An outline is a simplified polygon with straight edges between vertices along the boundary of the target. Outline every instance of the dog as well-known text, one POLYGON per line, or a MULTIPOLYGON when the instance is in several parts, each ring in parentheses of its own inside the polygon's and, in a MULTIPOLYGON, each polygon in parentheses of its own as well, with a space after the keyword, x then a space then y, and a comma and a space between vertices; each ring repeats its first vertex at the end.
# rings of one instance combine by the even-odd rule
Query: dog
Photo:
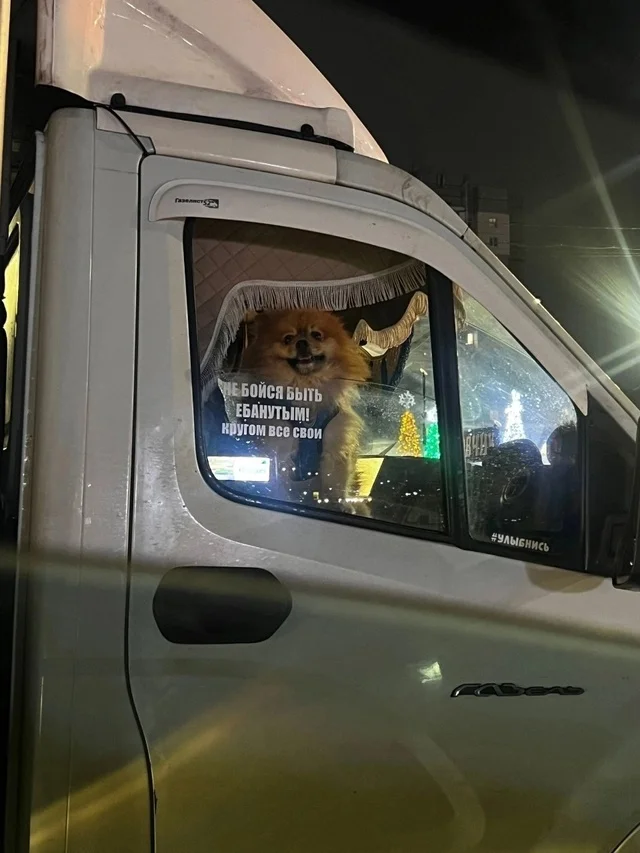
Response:
POLYGON ((367 356, 354 341, 335 314, 317 309, 300 309, 260 313, 249 319, 249 342, 242 357, 241 369, 261 381, 293 390, 286 392, 306 401, 298 404, 309 408, 309 422, 321 428, 321 437, 315 447, 315 459, 306 444, 307 462, 301 461, 302 441, 293 437, 279 438, 269 446, 276 452, 280 469, 290 467, 290 481, 305 484, 305 476, 317 477, 317 487, 310 483, 303 493, 311 496, 315 490, 320 503, 347 511, 358 511, 347 499, 354 496, 357 486, 355 470, 363 423, 354 408, 358 398, 358 384, 370 379, 370 369, 367 356), (293 464, 289 466, 280 464, 286 459, 293 464))

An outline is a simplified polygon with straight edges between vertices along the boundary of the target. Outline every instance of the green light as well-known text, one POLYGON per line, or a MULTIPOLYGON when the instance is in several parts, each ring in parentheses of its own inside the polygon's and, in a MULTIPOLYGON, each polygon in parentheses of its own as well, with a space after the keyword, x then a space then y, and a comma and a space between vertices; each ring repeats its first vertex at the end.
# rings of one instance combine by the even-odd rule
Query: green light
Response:
POLYGON ((438 421, 427 423, 423 457, 436 460, 440 459, 441 454, 440 445, 440 439, 438 421))

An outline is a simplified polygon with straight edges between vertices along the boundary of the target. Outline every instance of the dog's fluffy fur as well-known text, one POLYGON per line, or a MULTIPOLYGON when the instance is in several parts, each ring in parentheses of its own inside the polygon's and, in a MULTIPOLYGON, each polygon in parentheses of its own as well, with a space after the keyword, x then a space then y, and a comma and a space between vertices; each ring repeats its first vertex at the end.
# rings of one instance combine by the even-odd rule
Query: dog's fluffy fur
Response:
MULTIPOLYGON (((355 487, 355 466, 363 423, 353 408, 358 396, 358 383, 368 380, 370 371, 366 356, 349 335, 336 315, 320 310, 306 309, 264 313, 255 316, 250 325, 250 341, 242 359, 242 369, 249 370, 260 379, 282 386, 317 389, 322 395, 322 403, 304 403, 312 406, 312 421, 320 408, 338 409, 324 430, 318 489, 322 500, 344 505, 344 498, 352 495, 355 487)), ((284 439, 282 445, 278 439, 277 453, 280 459, 290 456, 297 441, 284 439)))

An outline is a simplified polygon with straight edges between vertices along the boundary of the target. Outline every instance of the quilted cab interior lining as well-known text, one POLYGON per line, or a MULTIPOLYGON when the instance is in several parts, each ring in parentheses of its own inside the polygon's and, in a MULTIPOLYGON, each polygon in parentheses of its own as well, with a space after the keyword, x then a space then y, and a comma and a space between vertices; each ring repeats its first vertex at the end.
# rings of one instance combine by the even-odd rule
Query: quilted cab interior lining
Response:
POLYGON ((201 359, 208 347, 224 297, 237 284, 248 281, 306 281, 310 282, 333 281, 369 274, 373 275, 404 261, 403 257, 388 250, 334 236, 264 224, 203 219, 196 222, 193 233, 193 273, 197 319, 198 350, 201 359))

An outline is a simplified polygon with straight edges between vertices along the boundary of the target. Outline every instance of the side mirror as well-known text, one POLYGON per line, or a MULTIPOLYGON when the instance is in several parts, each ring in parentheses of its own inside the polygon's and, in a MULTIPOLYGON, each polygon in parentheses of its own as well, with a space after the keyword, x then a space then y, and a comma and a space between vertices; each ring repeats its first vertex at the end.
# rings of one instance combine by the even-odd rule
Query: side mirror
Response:
POLYGON ((631 504, 623 537, 616 557, 613 584, 616 588, 640 591, 640 452, 640 421, 639 419, 636 434, 636 442, 635 465, 631 504))

